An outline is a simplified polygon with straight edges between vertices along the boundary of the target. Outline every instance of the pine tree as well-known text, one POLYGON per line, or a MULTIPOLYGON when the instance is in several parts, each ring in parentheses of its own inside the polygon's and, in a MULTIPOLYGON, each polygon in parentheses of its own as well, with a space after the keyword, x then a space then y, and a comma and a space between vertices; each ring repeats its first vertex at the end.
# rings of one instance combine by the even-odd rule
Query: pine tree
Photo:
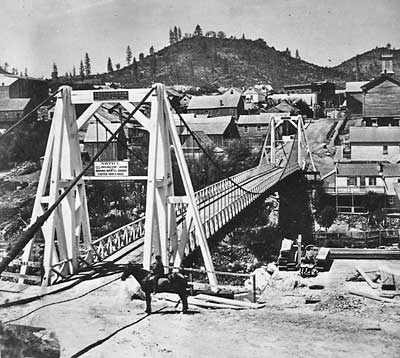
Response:
POLYGON ((173 31, 174 39, 174 43, 178 42, 178 31, 176 26, 175 25, 173 31))
POLYGON ((169 42, 171 45, 175 43, 175 40, 173 31, 170 29, 169 32, 169 42))
POLYGON ((28 71, 26 67, 24 71, 24 76, 28 77, 28 71))
POLYGON ((72 75, 74 78, 76 75, 76 70, 75 66, 73 66, 72 75))
POLYGON ((115 66, 117 71, 118 70, 122 67, 121 66, 118 62, 115 66))
POLYGON ((133 74, 135 82, 138 82, 138 67, 137 62, 135 56, 133 59, 133 74))
POLYGON ((4 69, 4 71, 8 72, 8 70, 9 64, 6 62, 5 62, 3 67, 4 69))
POLYGON ((296 59, 300 59, 299 53, 298 49, 296 49, 295 56, 296 59))
POLYGON ((149 53, 152 57, 154 54, 154 48, 152 45, 149 50, 149 53))
POLYGON ((58 78, 58 71, 56 63, 54 61, 53 65, 53 69, 51 75, 52 79, 54 80, 58 78))
POLYGON ((143 61, 144 59, 144 53, 140 53, 139 56, 139 61, 143 61))
POLYGON ((128 44, 126 51, 126 61, 128 66, 130 65, 132 60, 132 55, 133 57, 132 52, 130 47, 128 44))
POLYGON ((80 76, 82 80, 85 76, 85 68, 83 62, 83 60, 81 60, 80 63, 80 76))
POLYGON ((222 39, 226 38, 226 36, 225 32, 221 31, 218 31, 217 36, 218 38, 222 39))
POLYGON ((244 41, 245 37, 245 34, 243 32, 241 40, 242 38, 244 41))
POLYGON ((86 76, 90 76, 91 72, 91 62, 88 54, 86 51, 84 62, 84 68, 86 76))
POLYGON ((203 33, 201 28, 200 25, 197 25, 194 32, 194 36, 203 36, 203 33))
POLYGON ((113 72, 113 68, 111 59, 112 58, 108 57, 107 66, 107 72, 109 73, 113 72))
POLYGON ((287 49, 286 47, 285 53, 286 51, 286 55, 291 56, 291 52, 288 47, 287 49))
POLYGON ((181 41, 182 37, 182 33, 180 27, 178 27, 178 41, 181 41))

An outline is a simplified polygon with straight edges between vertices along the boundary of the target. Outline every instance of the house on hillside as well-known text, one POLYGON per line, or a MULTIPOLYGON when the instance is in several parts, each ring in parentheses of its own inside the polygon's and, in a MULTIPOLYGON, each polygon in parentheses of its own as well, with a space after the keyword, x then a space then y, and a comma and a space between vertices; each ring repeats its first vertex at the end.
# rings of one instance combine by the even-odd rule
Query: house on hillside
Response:
POLYGON ((187 110, 188 113, 194 113, 199 115, 203 115, 205 114, 211 117, 230 116, 234 117, 236 119, 243 113, 244 107, 243 99, 241 95, 237 93, 229 91, 221 95, 197 96, 193 96, 190 101, 187 110))
POLYGON ((385 161, 395 163, 400 162, 400 127, 350 127, 349 131, 350 135, 349 141, 351 154, 350 154, 351 161, 385 161))
MULTIPOLYGON (((204 133, 213 143, 216 146, 221 147, 225 147, 230 145, 232 141, 240 139, 240 136, 235 122, 232 116, 225 116, 221 117, 214 117, 202 119, 195 120, 187 122, 189 127, 192 132, 204 133)), ((192 142, 191 136, 189 131, 184 127, 180 135, 181 139, 181 143, 185 146, 186 141, 192 142)))
POLYGON ((265 102, 266 98, 266 95, 262 93, 263 92, 253 87, 249 87, 243 94, 245 98, 244 103, 244 110, 247 111, 257 110, 259 108, 260 104, 265 102))
POLYGON ((48 85, 46 81, 34 78, 28 77, 5 74, 0 74, 0 129, 7 129, 41 102, 48 97, 48 85))
POLYGON ((336 100, 336 95, 335 93, 336 87, 335 83, 328 81, 320 81, 318 82, 314 82, 301 84, 285 85, 284 88, 285 92, 289 94, 308 94, 312 93, 316 95, 316 98, 314 104, 314 117, 323 116, 325 108, 329 108, 337 105, 336 100))
POLYGON ((241 115, 238 120, 237 123, 238 130, 240 135, 241 141, 246 143, 250 147, 261 147, 266 136, 268 129, 271 117, 275 117, 277 119, 290 116, 290 113, 259 113, 261 114, 241 115))
POLYGON ((363 111, 363 92, 361 87, 369 82, 363 82, 346 82, 345 93, 346 102, 346 106, 347 110, 350 115, 362 115, 363 111))

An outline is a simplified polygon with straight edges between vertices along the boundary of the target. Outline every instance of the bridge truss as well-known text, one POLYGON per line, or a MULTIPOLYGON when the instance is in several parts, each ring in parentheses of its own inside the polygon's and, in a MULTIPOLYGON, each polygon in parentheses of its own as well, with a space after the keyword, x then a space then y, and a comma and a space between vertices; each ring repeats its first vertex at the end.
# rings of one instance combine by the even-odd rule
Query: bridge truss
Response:
MULTIPOLYGON (((217 284, 207 240, 249 205, 285 177, 305 167, 306 156, 311 160, 311 166, 315 169, 304 131, 304 124, 301 116, 286 118, 272 118, 263 148, 259 165, 255 167, 202 189, 195 193, 192 184, 164 85, 156 84, 150 89, 132 89, 89 91, 73 91, 68 87, 62 87, 58 96, 32 215, 31 223, 43 216, 49 216, 41 228, 45 244, 43 260, 43 285, 50 285, 77 273, 84 268, 105 260, 133 244, 143 244, 143 267, 149 269, 153 255, 161 255, 164 264, 179 268, 185 256, 199 246, 211 286, 217 284), (131 180, 147 180, 145 216, 95 240, 91 238, 86 194, 83 174, 89 167, 82 168, 78 137, 78 132, 104 103, 121 104, 130 114, 129 119, 133 117, 149 135, 148 171, 146 176, 128 178, 131 180), (175 196, 172 171, 171 148, 175 155, 184 188, 184 195, 175 196), (277 129, 286 120, 298 130, 296 136, 285 143, 276 136, 277 129), (90 105, 77 120, 74 106, 78 104, 90 105), (144 103, 151 105, 150 116, 145 116, 138 108, 144 103), (46 210, 56 205, 56 209, 49 214, 46 210)), ((25 248, 21 259, 20 282, 27 278, 26 269, 32 259, 33 239, 25 248)), ((121 131, 128 120, 121 123, 121 131)))

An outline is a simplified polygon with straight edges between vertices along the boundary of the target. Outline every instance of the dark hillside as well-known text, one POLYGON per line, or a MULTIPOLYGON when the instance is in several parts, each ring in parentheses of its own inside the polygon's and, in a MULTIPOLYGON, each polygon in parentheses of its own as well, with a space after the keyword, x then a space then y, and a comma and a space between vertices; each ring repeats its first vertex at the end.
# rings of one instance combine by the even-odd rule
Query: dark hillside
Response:
MULTIPOLYGON (((366 81, 371 79, 377 76, 381 73, 382 67, 380 57, 383 54, 388 54, 388 47, 376 47, 376 48, 354 57, 333 68, 334 69, 339 71, 345 73, 349 81, 366 81), (356 77, 357 69, 358 67, 358 78, 356 77)), ((400 50, 390 50, 393 55, 393 69, 396 74, 400 74, 400 50)))
POLYGON ((154 82, 161 82, 167 84, 180 84, 196 86, 208 86, 212 85, 225 86, 249 86, 258 83, 269 83, 276 89, 282 89, 284 84, 301 83, 309 81, 326 80, 342 81, 346 79, 344 74, 337 70, 318 66, 292 57, 284 52, 277 51, 274 47, 270 47, 261 39, 255 41, 243 39, 225 39, 202 37, 193 37, 180 41, 144 58, 143 60, 114 72, 103 74, 99 76, 102 80, 107 81, 121 82, 124 86, 132 86, 136 87, 149 85, 154 82))

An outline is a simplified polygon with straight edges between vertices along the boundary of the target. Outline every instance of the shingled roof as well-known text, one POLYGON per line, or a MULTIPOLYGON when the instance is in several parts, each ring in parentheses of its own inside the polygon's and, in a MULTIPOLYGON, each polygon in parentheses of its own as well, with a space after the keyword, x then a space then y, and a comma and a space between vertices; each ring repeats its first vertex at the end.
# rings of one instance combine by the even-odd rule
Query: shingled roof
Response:
POLYGON ((337 163, 337 176, 342 177, 367 176, 380 176, 380 164, 358 163, 354 163, 348 162, 350 163, 337 163))

